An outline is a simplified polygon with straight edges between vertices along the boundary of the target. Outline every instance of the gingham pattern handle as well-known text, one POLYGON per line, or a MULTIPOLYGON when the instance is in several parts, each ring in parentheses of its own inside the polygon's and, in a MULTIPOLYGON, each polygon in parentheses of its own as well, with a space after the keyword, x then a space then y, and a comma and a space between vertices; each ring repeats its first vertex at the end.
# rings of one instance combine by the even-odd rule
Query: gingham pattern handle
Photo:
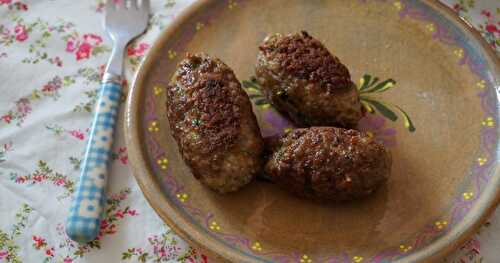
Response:
POLYGON ((121 88, 120 84, 110 82, 101 84, 101 88, 94 118, 89 137, 84 159, 82 165, 80 179, 72 206, 70 210, 70 215, 66 224, 66 233, 72 239, 80 243, 86 243, 95 239, 99 232, 101 215, 103 214, 106 199, 105 192, 107 181, 107 175, 113 141, 114 128, 118 113, 121 93, 121 88))

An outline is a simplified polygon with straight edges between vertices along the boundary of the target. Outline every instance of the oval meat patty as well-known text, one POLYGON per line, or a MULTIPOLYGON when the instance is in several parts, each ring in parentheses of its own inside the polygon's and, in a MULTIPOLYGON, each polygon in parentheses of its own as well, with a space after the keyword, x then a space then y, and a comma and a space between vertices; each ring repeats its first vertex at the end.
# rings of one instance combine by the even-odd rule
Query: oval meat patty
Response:
POLYGON ((188 55, 186 59, 180 62, 177 70, 167 88, 167 114, 173 135, 177 142, 183 158, 196 178, 209 187, 221 193, 235 191, 250 182, 261 169, 262 162, 261 155, 263 148, 263 141, 248 97, 242 88, 233 71, 219 59, 210 57, 205 54, 188 55))
POLYGON ((265 167, 266 174, 275 182, 283 188, 297 195, 316 200, 342 201, 360 198, 371 194, 387 180, 390 173, 392 160, 390 154, 383 145, 376 142, 369 136, 356 130, 347 130, 342 128, 326 127, 313 127, 304 129, 296 129, 283 136, 271 146, 273 151, 265 167))
POLYGON ((300 33, 283 36, 279 34, 274 34, 267 36, 261 45, 255 72, 257 81, 262 88, 264 94, 272 103, 276 109, 290 118, 300 127, 319 126, 336 126, 350 128, 354 128, 364 115, 356 86, 352 83, 348 69, 317 40, 311 37, 306 31, 300 33))

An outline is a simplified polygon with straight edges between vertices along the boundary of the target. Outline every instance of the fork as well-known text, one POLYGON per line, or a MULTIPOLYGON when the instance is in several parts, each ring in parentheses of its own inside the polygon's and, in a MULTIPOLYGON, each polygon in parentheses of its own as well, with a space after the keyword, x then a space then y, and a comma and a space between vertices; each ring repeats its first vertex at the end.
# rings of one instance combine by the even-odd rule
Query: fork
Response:
POLYGON ((79 243, 86 243, 95 239, 99 233, 100 225, 100 219, 105 213, 107 175, 110 167, 110 155, 113 143, 113 135, 120 104, 123 63, 125 48, 130 41, 143 33, 146 29, 148 21, 150 6, 149 0, 107 0, 105 8, 105 30, 113 41, 113 48, 101 82, 100 91, 92 126, 90 132, 81 171, 80 179, 65 227, 67 235, 73 240, 79 243))

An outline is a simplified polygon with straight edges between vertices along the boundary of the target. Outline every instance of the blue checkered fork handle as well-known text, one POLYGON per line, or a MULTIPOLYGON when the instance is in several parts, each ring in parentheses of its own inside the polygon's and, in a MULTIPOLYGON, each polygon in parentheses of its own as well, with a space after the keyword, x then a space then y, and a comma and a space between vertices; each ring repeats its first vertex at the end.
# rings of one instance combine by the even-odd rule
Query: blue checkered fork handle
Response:
POLYGON ((102 84, 94 118, 84 158, 79 182, 73 204, 70 210, 70 215, 66 224, 66 233, 74 240, 81 243, 86 243, 95 239, 99 233, 101 216, 103 216, 106 198, 105 191, 112 146, 114 129, 118 112, 121 94, 121 88, 119 84, 111 82, 102 84))

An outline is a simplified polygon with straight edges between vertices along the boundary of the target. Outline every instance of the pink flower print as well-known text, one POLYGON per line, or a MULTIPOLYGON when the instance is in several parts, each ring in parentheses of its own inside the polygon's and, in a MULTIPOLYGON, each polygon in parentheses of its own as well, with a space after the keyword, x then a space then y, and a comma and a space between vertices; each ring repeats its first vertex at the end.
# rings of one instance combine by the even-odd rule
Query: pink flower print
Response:
POLYGON ((126 150, 127 150, 126 147, 120 147, 118 153, 119 159, 122 164, 126 165, 128 162, 128 156, 126 150))
POLYGON ((60 186, 65 185, 65 183, 66 183, 64 178, 58 178, 60 179, 56 179, 54 182, 55 185, 60 186))
POLYGON ((29 99, 25 98, 20 98, 16 103, 16 108, 17 112, 21 113, 22 115, 26 115, 30 113, 32 109, 30 103, 29 99))
POLYGON ((33 176, 33 180, 36 182, 41 182, 43 179, 43 175, 38 174, 33 176))
POLYGON ((0 251, 0 259, 2 259, 7 258, 9 254, 8 251, 0 251))
POLYGON ((58 56, 54 57, 56 58, 50 58, 49 61, 50 63, 55 64, 59 67, 63 66, 62 65, 62 61, 60 57, 58 56))
POLYGON ((66 49, 64 49, 68 52, 72 52, 75 51, 78 46, 78 44, 75 39, 71 37, 71 38, 68 39, 66 45, 66 49))
POLYGON ((63 263, 72 263, 73 261, 71 258, 67 257, 65 259, 64 257, 63 263))
POLYGON ((137 48, 131 47, 128 48, 127 51, 128 56, 140 56, 144 55, 145 51, 149 48, 149 44, 145 43, 140 43, 137 48))
POLYGON ((25 183, 27 179, 26 176, 19 176, 21 177, 17 177, 15 180, 16 183, 21 184, 25 183))
POLYGON ((396 145, 396 140, 395 136, 397 131, 393 128, 386 127, 386 119, 382 116, 371 114, 366 114, 368 115, 361 119, 358 125, 358 129, 366 133, 370 136, 374 138, 377 142, 381 143, 387 147, 392 147, 396 145))
POLYGON ((99 66, 98 69, 100 77, 101 78, 103 77, 106 65, 104 64, 103 64, 99 66))
POLYGON ((92 47, 89 43, 83 42, 85 43, 80 44, 76 53, 76 59, 78 60, 85 59, 89 58, 91 53, 92 47))
POLYGON ((14 32, 16 35, 16 40, 20 42, 21 42, 25 41, 28 37, 28 35, 25 26, 19 24, 15 27, 14 32))
POLYGON ((481 16, 482 15, 488 18, 491 18, 491 12, 490 12, 486 10, 482 10, 481 12, 481 16))
POLYGON ((0 4, 10 4, 12 1, 13 0, 0 0, 0 4))
POLYGON ((85 136, 84 133, 78 130, 72 130, 68 132, 70 135, 80 140, 84 140, 85 136))
POLYGON ((45 255, 49 257, 54 257, 54 249, 55 248, 51 247, 45 251, 45 255))
POLYGON ((66 45, 66 51, 71 53, 75 52, 76 58, 77 60, 86 59, 90 57, 94 48, 99 45, 103 42, 102 38, 98 35, 94 34, 84 34, 81 40, 71 37, 67 40, 66 45))
POLYGON ((124 216, 124 212, 122 210, 118 210, 115 214, 115 216, 119 218, 123 218, 124 216))
POLYGON ((4 146, 3 147, 5 152, 11 150, 12 148, 12 142, 4 144, 4 146))
POLYGON ((131 216, 136 216, 137 214, 136 210, 131 210, 133 209, 129 210, 128 209, 128 214, 131 216))
POLYGON ((100 45, 103 41, 101 37, 99 35, 93 34, 85 34, 83 37, 84 42, 87 43, 88 43, 93 47, 100 45))

